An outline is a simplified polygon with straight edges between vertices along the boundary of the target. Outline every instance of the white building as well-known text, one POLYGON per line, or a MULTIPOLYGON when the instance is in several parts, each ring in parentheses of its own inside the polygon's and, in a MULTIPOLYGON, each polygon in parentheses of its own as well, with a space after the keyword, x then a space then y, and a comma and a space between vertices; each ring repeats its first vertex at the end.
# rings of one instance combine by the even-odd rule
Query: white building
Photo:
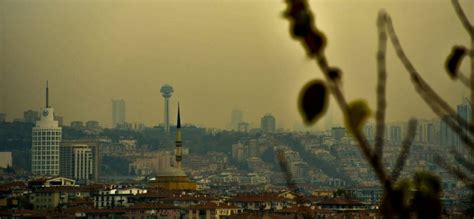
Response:
POLYGON ((59 147, 62 137, 62 128, 58 126, 58 121, 54 121, 54 108, 50 107, 48 101, 48 87, 46 87, 46 107, 41 111, 40 120, 36 122, 36 126, 32 129, 32 173, 36 175, 40 175, 55 176, 59 175, 59 147))

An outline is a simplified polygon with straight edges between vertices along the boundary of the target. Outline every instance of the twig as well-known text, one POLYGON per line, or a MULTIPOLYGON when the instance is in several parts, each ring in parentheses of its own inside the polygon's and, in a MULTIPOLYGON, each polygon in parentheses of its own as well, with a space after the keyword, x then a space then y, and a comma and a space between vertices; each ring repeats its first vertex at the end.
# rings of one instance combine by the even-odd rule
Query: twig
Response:
POLYGON ((391 180, 394 184, 396 182, 405 164, 405 162, 407 158, 413 141, 416 134, 417 120, 413 119, 411 119, 408 124, 408 128, 407 135, 404 140, 402 144, 402 149, 397 160, 391 175, 391 180))
MULTIPOLYGON (((310 56, 315 59, 318 66, 325 76, 329 89, 334 96, 345 117, 349 115, 348 104, 337 82, 331 78, 329 72, 330 68, 323 50, 324 44, 321 40, 322 36, 317 30, 313 23, 313 16, 305 0, 287 0, 288 8, 286 15, 290 20, 292 28, 299 28, 293 31, 294 37, 301 41, 310 56), (316 36, 318 36, 320 41, 314 41, 316 36)), ((350 129, 353 130, 353 136, 357 142, 364 156, 374 170, 378 179, 386 191, 391 191, 391 183, 388 179, 381 163, 379 159, 374 159, 369 144, 366 139, 357 127, 351 127, 355 125, 349 122, 350 129)))
POLYGON ((470 35, 472 37, 474 37, 474 28, 470 22, 469 21, 465 13, 460 5, 459 0, 452 0, 452 3, 456 13, 458 16, 463 26, 470 35))
POLYGON ((376 123, 376 128, 374 153, 375 159, 381 160, 383 156, 383 142, 385 130, 385 116, 386 102, 385 98, 386 86, 386 80, 387 76, 386 71, 386 58, 385 60, 386 51, 387 37, 384 28, 385 19, 386 19, 385 13, 380 13, 377 20, 378 36, 379 47, 378 45, 377 60, 378 81, 377 84, 377 100, 376 123))
POLYGON ((452 149, 451 152, 454 156, 454 159, 461 165, 471 173, 474 173, 474 164, 473 162, 466 159, 464 157, 461 153, 454 149, 452 149))
POLYGON ((457 178, 461 181, 465 183, 469 183, 472 179, 471 179, 463 172, 458 168, 456 167, 449 166, 440 155, 435 155, 434 159, 435 161, 438 165, 439 166, 444 169, 449 173, 457 178))
POLYGON ((458 77, 462 84, 464 84, 467 88, 471 88, 470 81, 468 77, 463 74, 461 73, 463 72, 459 72, 458 77))
POLYGON ((452 129, 458 133, 465 144, 474 150, 474 144, 472 140, 469 136, 462 134, 465 132, 459 132, 456 130, 462 130, 461 127, 468 128, 470 132, 474 132, 474 126, 463 119, 428 85, 416 70, 406 55, 403 49, 400 44, 392 23, 390 18, 387 14, 386 25, 388 34, 399 58, 406 69, 410 75, 413 83, 417 91, 423 99, 431 108, 438 116, 442 117, 448 115, 456 122, 446 122, 452 129))
MULTIPOLYGON (((472 102, 473 100, 474 102, 474 27, 470 22, 467 17, 459 2, 459 0, 452 0, 452 4, 458 17, 460 20, 464 28, 465 28, 469 35, 471 40, 471 48, 470 52, 471 66, 470 84, 471 92, 471 115, 474 115, 474 106, 472 102)), ((472 116, 471 119, 470 123, 474 125, 474 116, 472 116)))

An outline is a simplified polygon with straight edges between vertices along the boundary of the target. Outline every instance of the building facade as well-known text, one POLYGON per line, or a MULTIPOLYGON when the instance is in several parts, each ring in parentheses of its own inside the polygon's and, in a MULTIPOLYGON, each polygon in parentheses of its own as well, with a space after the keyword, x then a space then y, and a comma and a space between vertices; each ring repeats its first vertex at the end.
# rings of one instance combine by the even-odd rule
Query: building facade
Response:
POLYGON ((41 175, 54 176, 59 175, 59 146, 62 139, 62 128, 58 126, 58 122, 54 118, 54 108, 49 106, 48 93, 48 87, 46 87, 46 107, 41 111, 40 120, 36 122, 36 126, 32 130, 32 173, 35 175, 41 175))
POLYGON ((113 100, 112 101, 112 128, 117 128, 117 126, 118 126, 125 123, 126 121, 126 108, 125 101, 122 99, 115 99, 113 100))
POLYGON ((269 113, 265 115, 261 118, 261 127, 262 131, 267 132, 274 132, 276 129, 276 120, 274 116, 269 113))
POLYGON ((62 176, 72 178, 76 180, 98 180, 99 161, 99 157, 98 144, 92 141, 67 141, 61 143, 60 150, 60 173, 62 176))

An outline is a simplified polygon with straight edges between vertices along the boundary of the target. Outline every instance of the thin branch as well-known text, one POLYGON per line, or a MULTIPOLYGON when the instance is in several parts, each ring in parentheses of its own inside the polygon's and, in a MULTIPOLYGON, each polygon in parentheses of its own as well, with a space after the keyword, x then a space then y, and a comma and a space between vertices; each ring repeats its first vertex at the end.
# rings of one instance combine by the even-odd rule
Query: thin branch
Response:
POLYGON ((376 126, 375 143, 374 152, 373 156, 377 156, 375 158, 381 160, 383 156, 383 144, 385 129, 385 121, 386 99, 385 101, 386 93, 386 82, 387 78, 386 69, 386 61, 385 57, 386 55, 386 51, 387 37, 384 28, 385 19, 386 19, 385 13, 380 13, 377 20, 378 36, 379 47, 378 45, 377 60, 378 81, 377 84, 377 101, 376 122, 376 126))
POLYGON ((435 155, 434 159, 438 166, 439 166, 444 169, 449 173, 455 177, 462 182, 467 183, 468 183, 473 180, 471 179, 461 170, 459 168, 448 165, 440 155, 435 155))
POLYGON ((416 134, 417 120, 413 119, 411 119, 408 124, 408 128, 407 135, 404 140, 402 144, 402 149, 397 160, 391 175, 391 179, 393 183, 395 183, 404 167, 406 159, 408 158, 408 155, 412 144, 416 134))
POLYGON ((469 78, 460 72, 459 71, 458 78, 461 82, 464 85, 468 88, 469 88, 473 89, 471 87, 469 78))
POLYGON ((454 155, 454 159, 462 166, 469 171, 469 172, 474 173, 474 164, 473 162, 466 159, 464 157, 461 153, 454 149, 450 152, 454 155))
POLYGON ((397 55, 406 69, 410 75, 413 83, 417 91, 423 99, 431 108, 438 116, 442 117, 447 115, 455 121, 446 123, 460 136, 464 143, 474 150, 474 144, 471 138, 464 133, 456 130, 462 130, 461 127, 468 128, 470 132, 474 132, 474 126, 463 119, 430 87, 424 80, 416 70, 406 55, 403 49, 400 44, 392 23, 390 17, 387 15, 386 23, 387 31, 395 50, 397 55))
MULTIPOLYGON (((292 29, 292 33, 295 38, 301 41, 309 56, 316 59, 318 66, 325 76, 329 89, 334 96, 345 117, 349 115, 348 104, 336 80, 330 77, 329 71, 330 69, 327 59, 324 53, 325 40, 321 33, 318 32, 314 24, 314 20, 311 12, 305 0, 287 0, 288 8, 285 14, 290 21, 290 25, 292 29)), ((356 127, 349 127, 353 132, 353 136, 357 142, 364 156, 374 170, 380 182, 386 191, 391 191, 391 183, 388 179, 381 163, 379 159, 373 159, 370 146, 364 135, 356 127)), ((355 124, 349 123, 350 126, 355 124)))
POLYGON ((295 183, 293 176, 288 166, 288 163, 286 158, 282 149, 280 149, 276 151, 277 156, 277 160, 280 167, 284 175, 286 183, 286 185, 289 190, 290 191, 295 193, 296 195, 296 201, 298 205, 299 205, 307 201, 304 197, 298 193, 298 188, 295 183))
POLYGON ((452 0, 452 3, 456 13, 458 16, 463 26, 470 35, 471 36, 473 36, 474 34, 474 28, 470 22, 469 21, 465 13, 460 5, 459 0, 452 0))

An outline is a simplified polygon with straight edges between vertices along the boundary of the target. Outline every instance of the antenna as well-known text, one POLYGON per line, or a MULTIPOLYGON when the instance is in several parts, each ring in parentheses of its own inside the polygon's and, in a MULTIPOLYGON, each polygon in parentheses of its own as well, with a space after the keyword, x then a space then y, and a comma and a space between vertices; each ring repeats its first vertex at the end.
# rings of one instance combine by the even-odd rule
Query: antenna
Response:
POLYGON ((48 79, 46 82, 46 108, 49 108, 49 92, 48 83, 48 79))

